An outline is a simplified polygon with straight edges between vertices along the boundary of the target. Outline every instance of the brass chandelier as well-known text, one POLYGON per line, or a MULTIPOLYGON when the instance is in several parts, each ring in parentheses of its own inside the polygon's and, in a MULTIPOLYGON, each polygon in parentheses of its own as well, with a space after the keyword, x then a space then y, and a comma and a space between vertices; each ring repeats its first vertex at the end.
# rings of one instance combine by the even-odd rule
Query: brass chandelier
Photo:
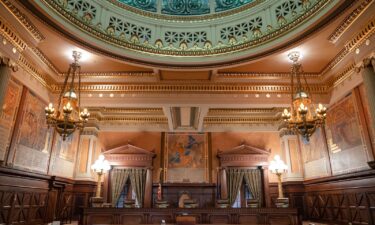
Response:
POLYGON ((293 62, 291 70, 291 107, 290 112, 286 108, 282 114, 282 119, 287 123, 287 128, 294 131, 298 133, 307 141, 308 141, 315 131, 317 127, 324 126, 326 115, 327 108, 320 104, 316 108, 313 103, 311 97, 311 93, 309 93, 309 88, 307 83, 306 76, 301 75, 302 71, 302 65, 298 61, 300 56, 299 52, 292 52, 288 54, 289 59, 293 62), (302 84, 302 76, 304 80, 305 84, 305 90, 302 84), (294 86, 296 81, 296 88, 294 86), (294 89, 296 91, 294 94, 294 89))
POLYGON ((74 62, 70 64, 60 95, 59 95, 57 111, 56 111, 51 102, 45 109, 46 116, 48 127, 52 126, 60 135, 64 140, 76 130, 78 129, 82 129, 89 118, 90 114, 86 108, 81 111, 80 102, 80 91, 81 81, 80 72, 81 68, 77 61, 81 58, 81 52, 73 51, 74 62), (75 85, 74 80, 78 77, 78 96, 75 91, 74 86, 75 85))

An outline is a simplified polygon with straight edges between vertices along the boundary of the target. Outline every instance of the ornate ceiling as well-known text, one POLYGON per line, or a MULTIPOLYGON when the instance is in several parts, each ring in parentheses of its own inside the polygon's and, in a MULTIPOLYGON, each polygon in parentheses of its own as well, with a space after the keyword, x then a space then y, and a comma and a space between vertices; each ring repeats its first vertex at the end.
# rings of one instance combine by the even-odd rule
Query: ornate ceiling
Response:
POLYGON ((207 0, 108 0, 112 3, 129 10, 136 10, 129 7, 132 7, 144 11, 165 15, 189 16, 196 15, 202 15, 213 14, 223 12, 234 9, 243 7, 250 3, 257 3, 262 1, 260 0, 207 0))
MULTIPOLYGON (((358 60, 375 50, 365 44, 366 39, 375 44, 375 0, 346 1, 336 0, 323 1, 317 0, 282 0, 246 1, 244 5, 224 11, 215 12, 216 1, 209 1, 210 13, 198 15, 170 15, 163 12, 161 2, 157 4, 156 12, 136 7, 135 2, 111 0, 48 0, 22 1, 0 0, 0 38, 8 44, 0 44, 0 52, 8 52, 24 71, 33 76, 27 82, 31 84, 40 83, 52 98, 60 89, 71 58, 72 49, 82 51, 87 58, 81 61, 82 71, 82 102, 92 113, 91 124, 105 131, 131 130, 138 131, 243 131, 253 130, 273 131, 278 129, 281 110, 290 103, 289 73, 291 64, 287 57, 289 51, 300 50, 303 56, 301 61, 315 101, 330 104, 330 100, 344 94, 347 88, 362 81, 356 70, 358 60), (207 39, 211 44, 210 48, 203 47, 207 39), (253 25, 258 23, 260 34, 253 25), (200 32, 206 32, 204 41, 200 32), (162 45, 154 45, 159 40, 162 45)), ((16 79, 26 80, 26 73, 16 73, 16 79)), ((152 1, 136 1, 146 5, 152 1)))
POLYGON ((102 53, 128 62, 161 67, 188 67, 203 68, 236 64, 258 58, 284 48, 289 44, 300 40, 324 26, 330 18, 340 13, 342 9, 349 6, 352 1, 320 0, 291 0, 225 1, 221 0, 209 1, 166 1, 146 0, 142 1, 134 0, 125 1, 107 0, 39 0, 31 2, 30 8, 35 7, 46 15, 57 29, 67 31, 72 38, 79 39, 86 45, 102 53))

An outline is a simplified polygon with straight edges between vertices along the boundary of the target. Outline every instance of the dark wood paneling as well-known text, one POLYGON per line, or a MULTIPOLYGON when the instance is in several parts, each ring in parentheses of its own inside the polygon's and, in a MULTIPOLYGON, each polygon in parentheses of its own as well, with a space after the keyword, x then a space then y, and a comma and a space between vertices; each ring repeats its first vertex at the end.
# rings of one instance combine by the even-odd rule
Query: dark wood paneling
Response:
MULTIPOLYGON (((284 193, 290 200, 290 206, 298 209, 299 213, 304 219, 309 220, 339 224, 368 225, 375 224, 375 170, 368 170, 360 172, 311 180, 303 182, 283 182, 284 193)), ((272 206, 274 206, 274 201, 277 197, 277 184, 271 182, 270 187, 270 193, 272 201, 272 206)))
POLYGON ((185 214, 196 217, 197 223, 202 224, 241 224, 239 223, 254 224, 295 225, 300 224, 296 209, 283 209, 269 208, 249 209, 251 208, 233 209, 208 208, 204 209, 180 209, 176 208, 166 209, 130 209, 108 208, 86 208, 84 211, 84 225, 103 224, 160 224, 162 219, 166 220, 166 223, 176 223, 176 217, 185 214))
MULTIPOLYGON (((216 194, 216 184, 193 184, 185 183, 176 184, 170 183, 166 183, 162 185, 163 199, 169 202, 171 208, 177 208, 179 199, 182 192, 186 192, 190 195, 192 199, 196 199, 198 203, 200 208, 210 208, 215 206, 216 194)), ((153 202, 155 202, 157 195, 158 185, 154 184, 153 187, 153 202)))
POLYGON ((343 224, 375 224, 375 171, 364 171, 362 172, 322 179, 305 182, 305 192, 306 217, 313 220, 333 222, 343 224))
POLYGON ((29 225, 36 224, 43 224, 57 220, 67 222, 71 220, 74 214, 79 215, 79 210, 72 206, 76 206, 88 207, 89 197, 93 195, 95 183, 84 181, 73 181, 73 180, 27 172, 24 171, 0 167, 0 224, 7 224, 18 225, 25 224, 29 225), (79 202, 82 204, 77 204, 79 202))

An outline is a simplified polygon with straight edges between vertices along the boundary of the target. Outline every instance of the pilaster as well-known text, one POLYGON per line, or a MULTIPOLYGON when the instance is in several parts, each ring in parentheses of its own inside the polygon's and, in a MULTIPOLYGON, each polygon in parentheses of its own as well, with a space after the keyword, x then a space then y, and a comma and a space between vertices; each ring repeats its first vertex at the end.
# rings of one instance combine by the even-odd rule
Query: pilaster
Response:
MULTIPOLYGON (((365 58, 363 61, 363 65, 361 68, 361 73, 363 78, 363 82, 368 102, 368 106, 370 115, 370 124, 368 125, 370 129, 374 129, 375 127, 375 57, 371 57, 365 58)), ((371 161, 373 162, 369 162, 369 165, 374 168, 375 166, 375 161, 371 161)), ((375 155, 375 152, 373 152, 373 155, 375 155)), ((375 151, 374 148, 373 151, 375 151)))
POLYGON ((98 129, 95 127, 85 127, 81 133, 78 150, 76 163, 75 174, 75 179, 80 180, 89 180, 96 181, 96 175, 91 171, 91 166, 95 161, 98 157, 100 153, 100 150, 98 146, 98 129))
POLYGON ((281 155, 288 167, 288 171, 284 174, 283 175, 283 180, 286 181, 303 181, 303 170, 301 154, 301 150, 298 143, 298 135, 297 135, 292 131, 290 131, 286 129, 282 129, 280 132, 281 148, 281 155))

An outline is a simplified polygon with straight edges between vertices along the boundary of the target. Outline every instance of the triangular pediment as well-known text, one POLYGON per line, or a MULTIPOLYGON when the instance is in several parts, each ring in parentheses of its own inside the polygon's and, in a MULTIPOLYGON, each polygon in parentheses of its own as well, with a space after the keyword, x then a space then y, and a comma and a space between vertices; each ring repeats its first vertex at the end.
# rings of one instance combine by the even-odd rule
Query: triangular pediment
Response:
POLYGON ((223 151, 219 150, 218 151, 218 157, 224 156, 227 155, 265 155, 269 155, 270 153, 270 151, 258 148, 246 144, 242 144, 238 146, 228 150, 223 151))
POLYGON ((152 151, 147 150, 130 144, 125 144, 127 145, 120 146, 103 152, 103 154, 107 155, 110 154, 115 154, 120 155, 118 154, 125 155, 146 155, 155 156, 155 153, 152 151))

